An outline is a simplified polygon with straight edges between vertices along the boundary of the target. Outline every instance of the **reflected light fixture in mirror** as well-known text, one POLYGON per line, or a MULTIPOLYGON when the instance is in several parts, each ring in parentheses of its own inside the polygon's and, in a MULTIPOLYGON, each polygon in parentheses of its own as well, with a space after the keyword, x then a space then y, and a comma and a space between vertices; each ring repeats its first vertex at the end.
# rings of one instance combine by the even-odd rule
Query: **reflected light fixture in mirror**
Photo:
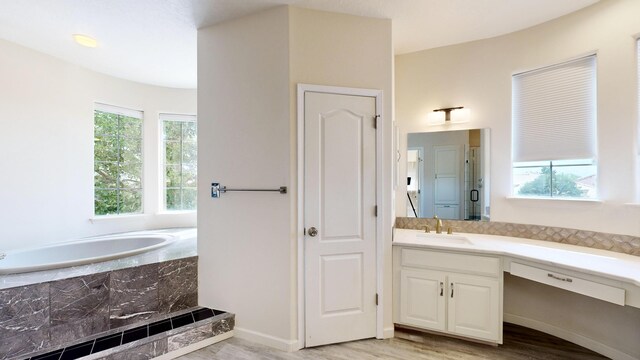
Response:
POLYGON ((448 123, 464 123, 470 121, 470 109, 462 107, 454 107, 448 108, 436 109, 432 112, 427 115, 427 121, 428 125, 442 125, 448 123))

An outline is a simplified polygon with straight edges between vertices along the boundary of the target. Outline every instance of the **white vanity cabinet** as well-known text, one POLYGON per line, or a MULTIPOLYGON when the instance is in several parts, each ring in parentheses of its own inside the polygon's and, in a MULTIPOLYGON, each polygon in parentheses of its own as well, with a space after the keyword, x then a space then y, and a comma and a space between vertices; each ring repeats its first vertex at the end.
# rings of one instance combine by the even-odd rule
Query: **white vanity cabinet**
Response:
POLYGON ((502 291, 503 283, 501 258, 458 252, 438 251, 399 246, 394 246, 394 323, 410 327, 434 331, 496 343, 502 343, 502 291))

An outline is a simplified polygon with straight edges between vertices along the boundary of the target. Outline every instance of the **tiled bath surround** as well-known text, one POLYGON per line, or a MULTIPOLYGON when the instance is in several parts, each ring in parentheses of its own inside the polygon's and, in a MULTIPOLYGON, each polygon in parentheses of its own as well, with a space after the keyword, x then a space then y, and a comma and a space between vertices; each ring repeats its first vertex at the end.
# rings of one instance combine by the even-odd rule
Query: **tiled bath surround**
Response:
MULTIPOLYGON (((538 240, 549 241, 594 248, 640 256, 640 237, 565 228, 500 222, 489 222, 449 220, 443 220, 444 233, 449 226, 456 232, 482 234, 517 237, 538 240)), ((435 228, 435 220, 428 218, 416 218, 398 217, 395 224, 396 228, 409 229, 423 229, 428 225, 432 232, 435 228)))
POLYGON ((164 314, 197 306, 197 256, 181 259, 42 283, 0 290, 0 359, 5 359, 37 351, 43 349, 53 348, 77 339, 89 336, 122 326, 158 318, 164 314))

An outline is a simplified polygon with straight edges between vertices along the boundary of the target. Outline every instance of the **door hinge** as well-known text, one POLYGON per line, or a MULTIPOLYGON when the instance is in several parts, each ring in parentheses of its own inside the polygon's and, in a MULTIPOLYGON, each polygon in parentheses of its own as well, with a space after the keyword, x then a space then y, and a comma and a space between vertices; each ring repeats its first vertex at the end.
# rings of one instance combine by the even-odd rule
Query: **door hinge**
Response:
POLYGON ((376 292, 375 297, 375 305, 378 306, 379 304, 379 296, 376 292))
POLYGON ((376 206, 378 205, 374 206, 374 216, 377 217, 378 215, 378 206, 376 206))
POLYGON ((380 118, 380 115, 375 115, 373 121, 374 119, 373 124, 374 129, 377 129, 377 126, 378 118, 380 118))

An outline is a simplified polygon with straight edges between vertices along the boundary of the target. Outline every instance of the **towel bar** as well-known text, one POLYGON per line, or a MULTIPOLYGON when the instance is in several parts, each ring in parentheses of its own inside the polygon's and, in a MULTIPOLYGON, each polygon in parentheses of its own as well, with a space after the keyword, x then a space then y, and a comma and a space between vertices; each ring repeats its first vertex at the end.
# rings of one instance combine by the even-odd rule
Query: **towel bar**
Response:
POLYGON ((287 186, 282 186, 277 189, 229 189, 225 186, 220 185, 220 183, 211 183, 211 198, 219 198, 221 195, 221 193, 232 192, 278 192, 281 194, 287 194, 287 186))

